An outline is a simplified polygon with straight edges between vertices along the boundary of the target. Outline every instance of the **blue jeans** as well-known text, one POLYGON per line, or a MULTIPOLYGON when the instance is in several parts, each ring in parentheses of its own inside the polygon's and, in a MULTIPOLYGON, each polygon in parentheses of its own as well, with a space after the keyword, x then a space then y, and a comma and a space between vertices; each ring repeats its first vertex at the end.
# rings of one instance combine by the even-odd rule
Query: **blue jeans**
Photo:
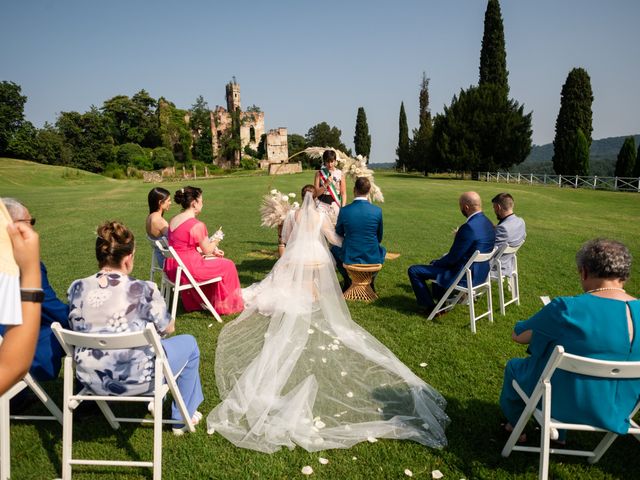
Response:
POLYGON ((435 299, 440 299, 447 290, 433 281, 431 290, 427 283, 430 280, 435 280, 438 274, 442 271, 441 267, 437 267, 430 265, 412 265, 408 270, 408 274, 418 305, 432 310, 435 306, 435 299))

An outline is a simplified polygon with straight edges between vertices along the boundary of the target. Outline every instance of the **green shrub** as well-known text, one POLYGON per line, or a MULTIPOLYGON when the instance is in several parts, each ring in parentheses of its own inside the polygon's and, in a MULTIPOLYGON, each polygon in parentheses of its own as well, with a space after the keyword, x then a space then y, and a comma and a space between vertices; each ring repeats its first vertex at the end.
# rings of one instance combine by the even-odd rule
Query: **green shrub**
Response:
POLYGON ((102 174, 107 177, 117 179, 123 179, 127 176, 125 171, 123 167, 117 163, 111 162, 106 165, 102 174))
POLYGON ((241 160, 240 165, 242 169, 247 170, 255 170, 258 168, 259 162, 255 158, 249 157, 243 157, 241 160))
POLYGON ((174 165, 175 161, 175 158, 172 151, 165 147, 158 147, 153 149, 151 153, 151 158, 152 164, 154 169, 160 169, 174 165))
POLYGON ((140 145, 132 143, 127 143, 118 147, 116 157, 118 164, 124 167, 130 166, 144 170, 153 170, 153 165, 151 160, 140 145))

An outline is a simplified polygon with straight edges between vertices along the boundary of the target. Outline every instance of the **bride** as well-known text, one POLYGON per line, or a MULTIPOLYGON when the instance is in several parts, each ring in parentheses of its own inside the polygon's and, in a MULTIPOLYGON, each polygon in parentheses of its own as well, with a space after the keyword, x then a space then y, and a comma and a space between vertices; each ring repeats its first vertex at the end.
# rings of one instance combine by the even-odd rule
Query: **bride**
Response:
POLYGON ((293 449, 296 444, 308 451, 350 447, 359 442, 381 438, 410 439, 431 447, 446 446, 444 429, 449 420, 444 410, 446 402, 440 394, 418 377, 387 348, 352 320, 335 273, 333 260, 322 234, 326 229, 327 217, 317 210, 311 194, 307 192, 294 230, 284 253, 264 280, 244 291, 245 310, 238 318, 224 327, 219 336, 215 363, 216 379, 221 402, 207 416, 208 433, 218 432, 237 446, 269 453, 277 451, 283 446, 293 449))

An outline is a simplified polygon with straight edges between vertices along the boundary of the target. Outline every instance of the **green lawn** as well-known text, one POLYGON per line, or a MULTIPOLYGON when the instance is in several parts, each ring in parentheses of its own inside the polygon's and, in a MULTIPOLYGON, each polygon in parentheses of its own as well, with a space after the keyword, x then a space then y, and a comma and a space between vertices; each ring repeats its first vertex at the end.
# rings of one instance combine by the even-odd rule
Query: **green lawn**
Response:
MULTIPOLYGON (((412 442, 383 440, 373 444, 366 442, 348 450, 332 450, 313 455, 299 448, 269 455, 236 448, 219 435, 209 436, 202 425, 195 434, 175 438, 168 429, 164 433, 164 478, 301 478, 300 468, 311 464, 314 478, 404 478, 404 469, 412 470, 414 478, 431 478, 431 471, 438 468, 446 479, 537 479, 537 456, 516 452, 507 460, 499 455, 505 439, 500 432, 501 413, 497 403, 505 361, 512 357, 525 355, 525 348, 510 341, 510 331, 517 320, 529 317, 540 308, 539 295, 566 295, 580 292, 573 256, 583 241, 600 235, 620 239, 640 258, 640 194, 470 182, 383 173, 376 178, 384 193, 385 247, 401 257, 387 262, 376 283, 381 299, 370 305, 349 303, 352 318, 382 341, 406 364, 447 398, 451 424, 447 431, 450 446, 438 452, 412 442), (517 213, 527 221, 528 239, 519 256, 521 274, 522 306, 510 306, 503 318, 496 308, 495 324, 480 320, 477 335, 470 334, 467 307, 458 307, 450 314, 430 322, 418 314, 405 270, 413 263, 425 263, 449 250, 453 229, 464 220, 458 211, 457 197, 464 190, 477 190, 484 199, 488 216, 493 219, 489 198, 503 190, 514 194, 517 213), (328 466, 317 463, 320 455, 329 459, 328 466)), ((93 274, 97 269, 94 254, 95 226, 105 219, 119 219, 131 227, 138 239, 134 277, 148 278, 150 250, 144 236, 147 191, 152 187, 139 181, 116 181, 85 173, 0 158, 0 196, 14 196, 26 203, 38 220, 36 226, 41 235, 42 253, 53 286, 62 298, 72 280, 93 274)), ((266 254, 276 251, 276 231, 259 227, 259 197, 272 188, 299 194, 300 187, 313 180, 313 172, 281 177, 231 177, 187 182, 204 189, 204 209, 200 217, 212 231, 222 224, 226 236, 221 246, 236 263, 243 287, 264 277, 275 261, 266 254)), ((12 422, 12 472, 15 479, 51 479, 60 475, 61 427, 50 422, 12 422)), ((125 425, 120 432, 112 431, 100 415, 87 415, 77 426, 74 448, 81 455, 109 452, 113 457, 139 459, 151 452, 152 429, 125 425)), ((620 438, 597 466, 589 466, 583 459, 552 457, 551 477, 565 479, 631 478, 640 468, 639 446, 633 438, 620 438)), ((217 335, 222 327, 209 316, 197 313, 178 315, 177 331, 196 335, 202 352, 201 373, 206 399, 200 410, 206 415, 218 402, 213 365, 217 335)), ((74 468, 74 479, 151 479, 148 469, 74 468)), ((637 261, 627 290, 634 295, 640 294, 640 268, 637 261)), ((574 435, 569 438, 571 445, 595 445, 595 436, 574 435)), ((60 381, 45 386, 59 402, 61 395, 60 381)), ((174 192, 182 183, 164 184, 174 192)))

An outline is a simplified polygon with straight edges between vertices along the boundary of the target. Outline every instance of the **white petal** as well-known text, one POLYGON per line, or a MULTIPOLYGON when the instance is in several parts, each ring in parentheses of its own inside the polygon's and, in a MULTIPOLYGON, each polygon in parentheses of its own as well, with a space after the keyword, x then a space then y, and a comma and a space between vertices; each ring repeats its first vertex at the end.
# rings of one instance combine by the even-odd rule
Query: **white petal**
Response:
POLYGON ((350 398, 354 397, 353 396, 353 392, 350 391, 346 393, 346 396, 350 398))
POLYGON ((406 476, 411 477, 413 476, 413 474, 411 470, 407 469, 405 469, 404 472, 406 476))
POLYGON ((322 363, 327 363, 327 359, 323 357, 321 360, 322 360, 322 363))
POLYGON ((325 465, 329 463, 329 460, 325 458, 321 457, 319 459, 319 463, 325 465))
POLYGON ((354 456, 353 455, 352 460, 357 460, 357 458, 358 457, 354 456))
POLYGON ((368 438, 367 436, 367 441, 371 443, 376 443, 378 441, 377 438, 370 436, 368 438))
POLYGON ((304 475, 310 475, 314 472, 313 471, 312 467, 307 465, 302 468, 301 471, 304 475))
POLYGON ((326 425, 325 423, 320 420, 316 421, 315 424, 314 424, 316 428, 321 429, 325 427, 326 425))
POLYGON ((312 329, 308 329, 308 333, 311 334, 313 334, 315 331, 312 329))
POLYGON ((426 362, 422 362, 421 364, 420 362, 420 367, 426 367, 427 365, 427 363, 426 362))
POLYGON ((208 328, 211 328, 213 325, 211 322, 208 326, 208 328))
POLYGON ((432 476, 433 479, 436 480, 443 478, 444 475, 443 475, 441 471, 437 470, 435 470, 431 472, 432 476))
POLYGON ((341 371, 341 376, 343 377, 347 375, 347 372, 345 371, 341 371))

